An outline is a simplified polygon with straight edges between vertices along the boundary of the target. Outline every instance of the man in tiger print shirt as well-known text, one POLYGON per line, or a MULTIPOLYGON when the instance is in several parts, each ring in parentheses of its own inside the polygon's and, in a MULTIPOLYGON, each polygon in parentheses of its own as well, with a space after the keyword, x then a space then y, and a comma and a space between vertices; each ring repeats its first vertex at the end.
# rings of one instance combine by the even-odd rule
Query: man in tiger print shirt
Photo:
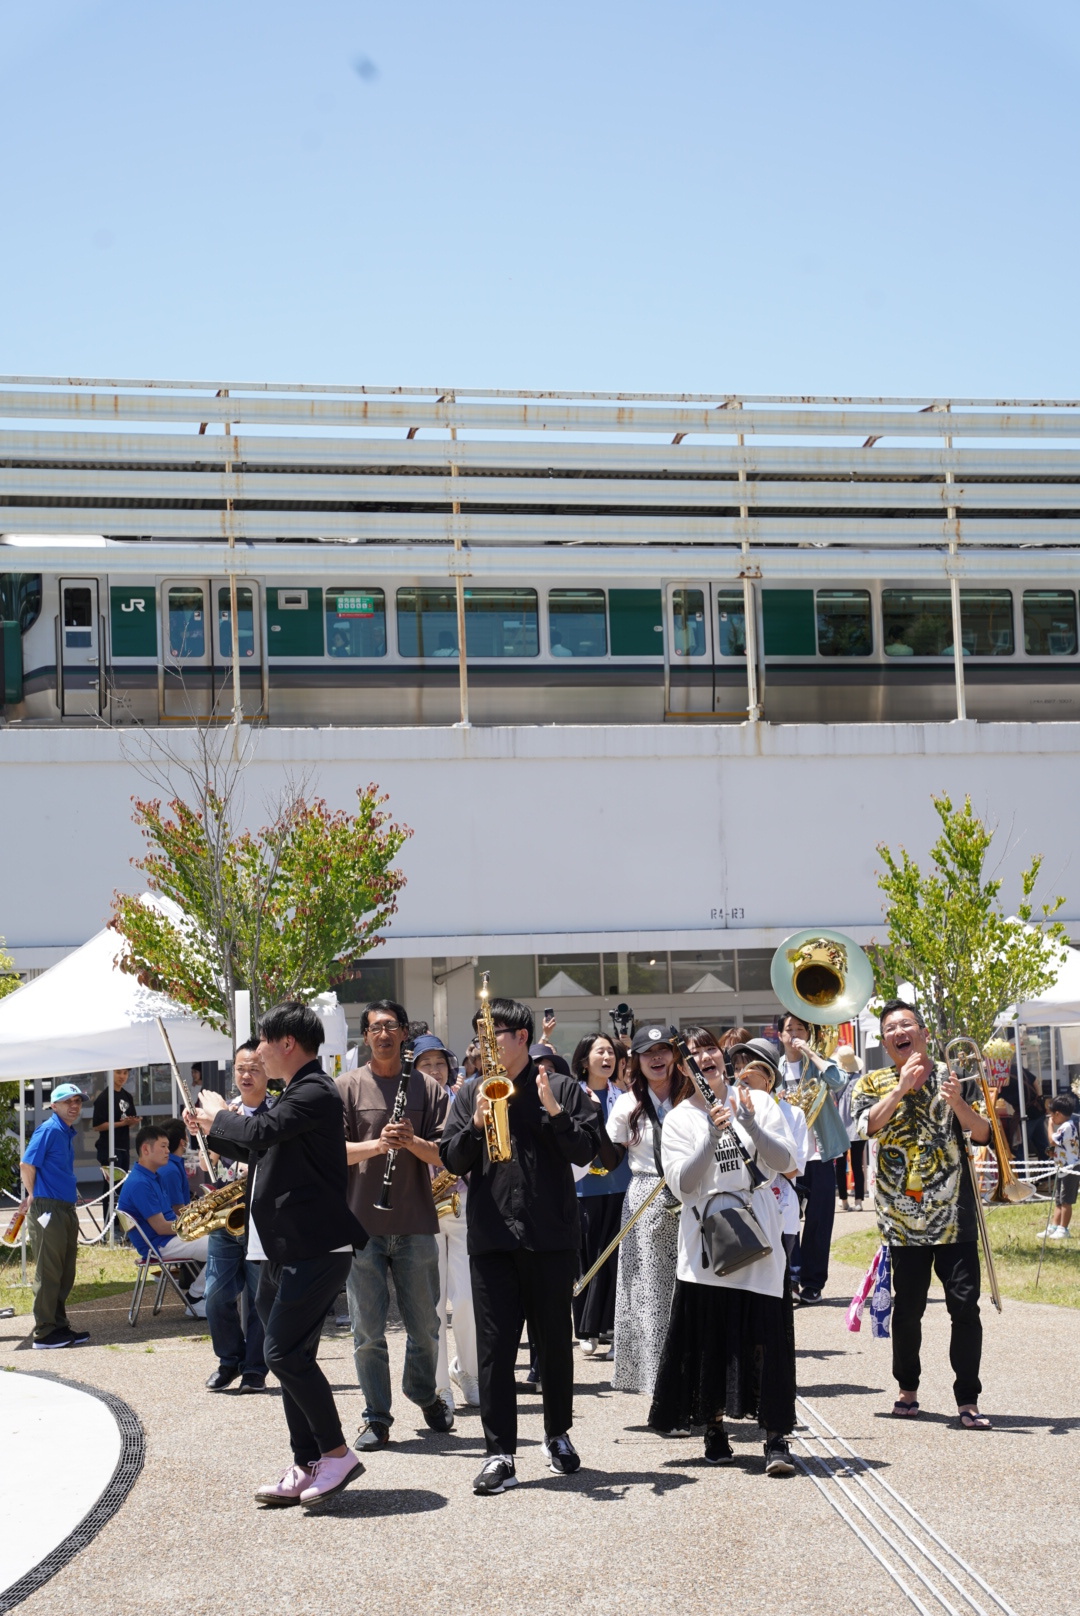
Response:
POLYGON ((878 1140, 875 1204, 882 1239, 890 1248, 894 1302, 892 1325, 893 1373, 901 1389, 892 1411, 898 1417, 917 1417, 919 1410, 921 1326, 932 1272, 936 1272, 944 1288, 951 1325, 950 1358, 955 1377, 954 1390, 961 1422, 968 1429, 988 1429, 989 1421, 978 1411, 982 1333, 979 1310, 980 1272, 974 1189, 965 1159, 964 1130, 979 1144, 989 1140, 989 1123, 973 1106, 977 1084, 961 1081, 927 1054, 927 1032, 920 1012, 896 998, 885 1003, 880 1018, 882 1043, 893 1065, 864 1075, 853 1089, 851 1109, 861 1137, 878 1140))

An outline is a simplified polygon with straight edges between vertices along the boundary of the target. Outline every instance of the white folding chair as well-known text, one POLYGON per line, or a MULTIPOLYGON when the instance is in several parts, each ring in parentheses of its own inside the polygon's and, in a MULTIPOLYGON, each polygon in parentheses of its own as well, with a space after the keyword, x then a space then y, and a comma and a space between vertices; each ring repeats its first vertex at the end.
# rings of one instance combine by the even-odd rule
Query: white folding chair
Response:
POLYGON ((138 1260, 135 1283, 129 1313, 129 1323, 134 1327, 137 1323, 148 1276, 156 1265, 160 1270, 155 1293, 152 1313, 155 1317, 163 1307, 166 1285, 170 1285, 182 1303, 188 1316, 197 1317, 175 1274, 186 1263, 184 1258, 165 1259, 157 1252, 147 1230, 134 1215, 118 1209, 117 1217, 138 1260), (132 1230, 139 1233, 146 1244, 147 1250, 143 1256, 131 1240, 132 1230))

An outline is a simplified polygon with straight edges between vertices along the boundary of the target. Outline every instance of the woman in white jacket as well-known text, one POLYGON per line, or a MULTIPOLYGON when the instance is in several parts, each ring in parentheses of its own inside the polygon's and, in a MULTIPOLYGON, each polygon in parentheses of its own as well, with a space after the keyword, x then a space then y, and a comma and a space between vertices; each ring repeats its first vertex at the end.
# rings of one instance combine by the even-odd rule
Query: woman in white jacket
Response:
MULTIPOLYGON (((779 1208, 771 1187, 777 1174, 790 1173, 796 1166, 796 1144, 777 1105, 768 1094, 744 1085, 731 1090, 716 1063, 698 1058, 716 1098, 710 1109, 696 1092, 672 1111, 662 1133, 662 1163, 667 1184, 681 1202, 675 1292, 648 1423, 660 1433, 693 1424, 705 1426, 705 1459, 712 1464, 732 1463, 734 1456, 723 1420, 756 1417, 765 1434, 765 1471, 774 1477, 794 1473, 787 1438, 795 1423, 795 1368, 793 1315, 779 1208), (704 1260, 699 1218, 717 1192, 738 1192, 747 1198, 771 1250, 766 1256, 721 1277, 704 1260), (751 1192, 750 1174, 729 1133, 731 1127, 764 1176, 764 1182, 751 1192)), ((733 1204, 728 1194, 720 1204, 733 1204)))

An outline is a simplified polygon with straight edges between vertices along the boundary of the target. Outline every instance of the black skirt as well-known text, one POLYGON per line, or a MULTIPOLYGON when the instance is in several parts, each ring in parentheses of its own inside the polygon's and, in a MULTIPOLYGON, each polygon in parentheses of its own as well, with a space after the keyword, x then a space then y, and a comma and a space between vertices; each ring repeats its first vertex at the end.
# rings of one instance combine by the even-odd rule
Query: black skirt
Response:
POLYGON ((739 1289, 676 1280, 669 1325, 648 1418, 649 1425, 660 1432, 708 1424, 725 1415, 732 1419, 756 1418, 764 1431, 787 1435, 795 1426, 795 1363, 793 1313, 789 1283, 779 1298, 739 1289))
MULTIPOLYGON (((618 1251, 610 1257, 584 1291, 572 1304, 576 1337, 580 1339, 595 1338, 614 1331, 618 1264, 618 1251)), ((578 1199, 581 1232, 580 1273, 584 1275, 619 1232, 624 1198, 623 1192, 594 1196, 583 1196, 578 1199)))

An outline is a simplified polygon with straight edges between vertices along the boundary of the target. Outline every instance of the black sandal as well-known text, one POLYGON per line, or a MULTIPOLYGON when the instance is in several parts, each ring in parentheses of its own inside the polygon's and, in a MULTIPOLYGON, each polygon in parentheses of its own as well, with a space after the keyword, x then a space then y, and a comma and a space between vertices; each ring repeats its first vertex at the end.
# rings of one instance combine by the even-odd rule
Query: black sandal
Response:
POLYGON ((965 1409, 959 1411, 959 1419, 961 1427, 967 1430, 989 1431, 993 1428, 990 1418, 976 1410, 965 1409))
POLYGON ((917 1417, 920 1412, 920 1405, 917 1400, 910 1402, 898 1399, 894 1404, 891 1412, 893 1418, 910 1418, 917 1417))

